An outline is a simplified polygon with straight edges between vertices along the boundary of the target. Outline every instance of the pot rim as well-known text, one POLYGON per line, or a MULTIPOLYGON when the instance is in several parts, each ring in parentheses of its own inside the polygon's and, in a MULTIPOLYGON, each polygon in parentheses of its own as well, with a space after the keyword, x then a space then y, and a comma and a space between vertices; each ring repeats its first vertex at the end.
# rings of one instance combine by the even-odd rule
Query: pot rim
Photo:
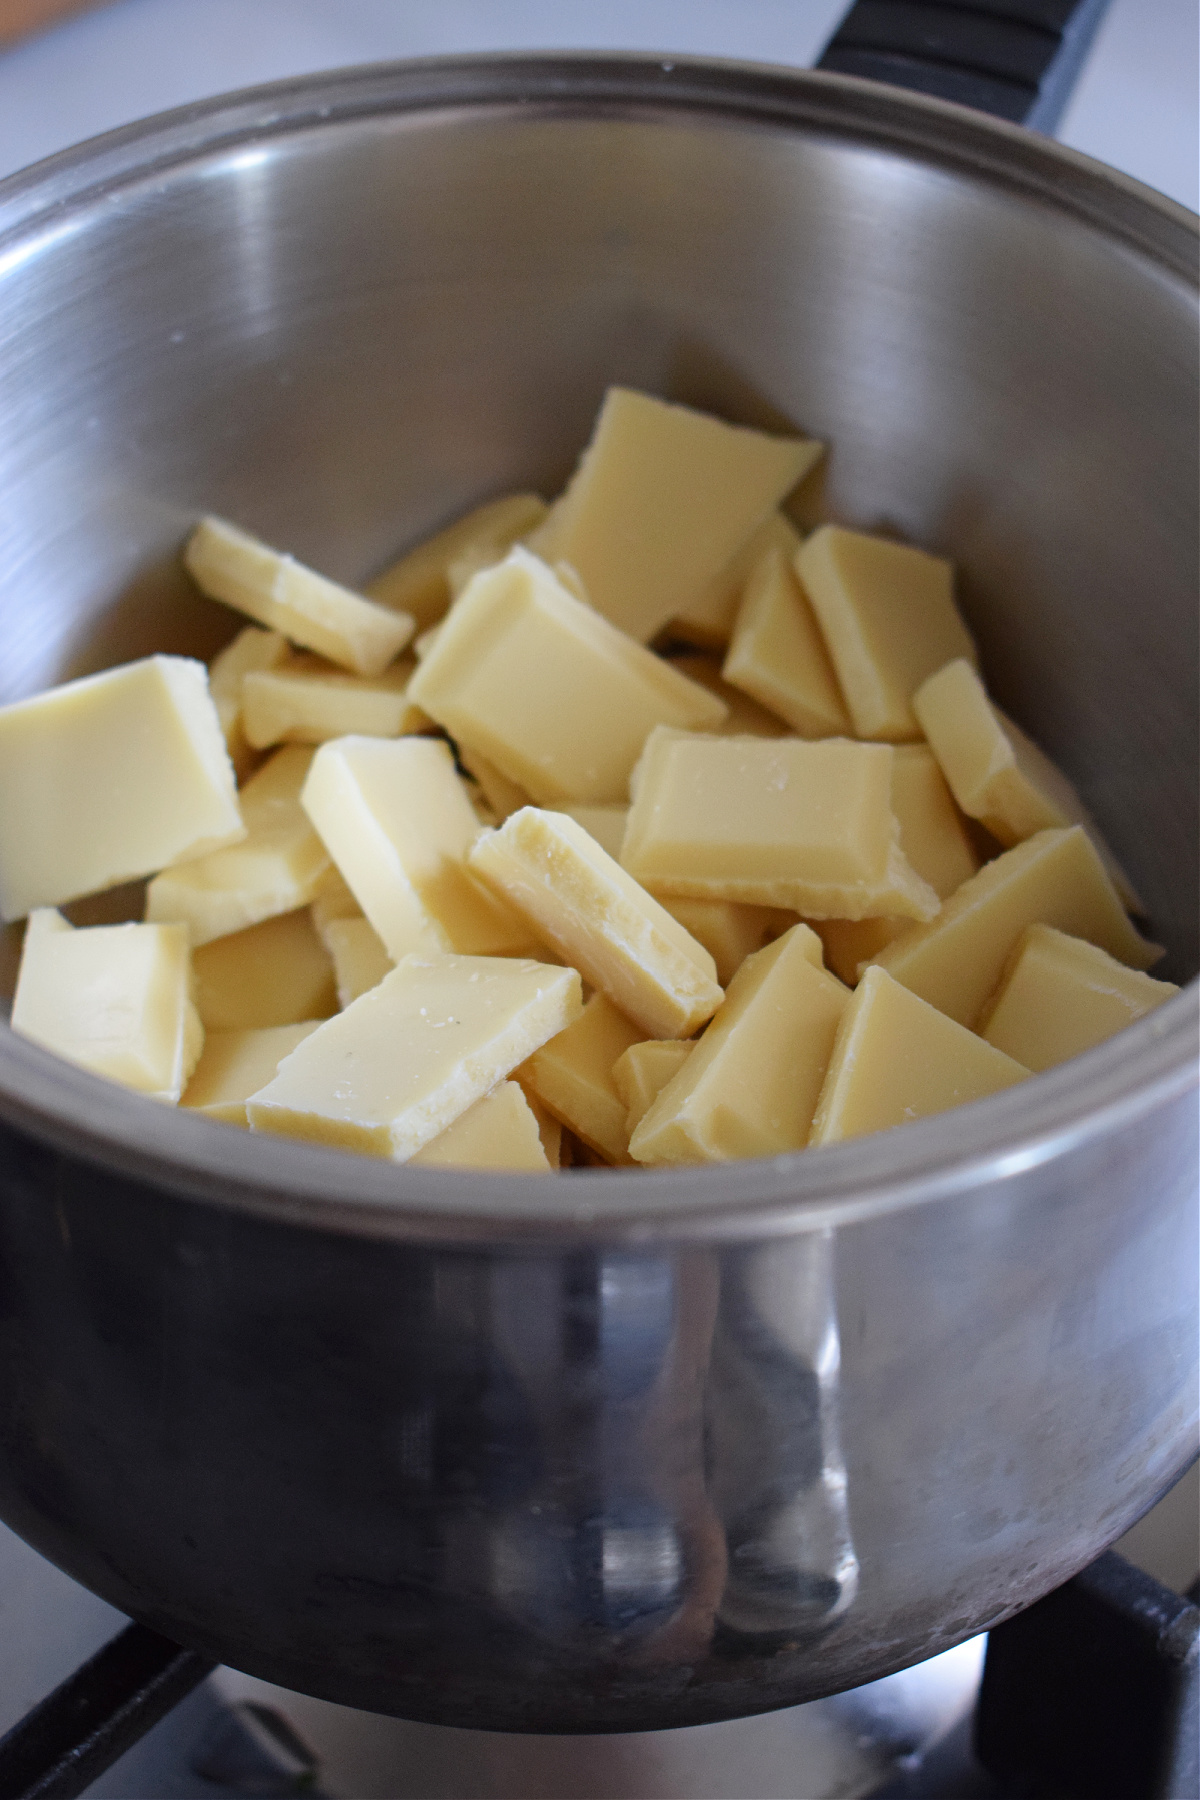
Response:
POLYGON ((0 276, 40 248, 38 224, 58 235, 80 210, 140 181, 160 179, 181 165, 225 152, 263 147, 275 138, 370 117, 450 110, 509 110, 525 116, 649 116, 685 112, 721 114, 729 123, 804 126, 817 133, 911 153, 1024 192, 1099 227, 1196 284, 1200 259, 1200 218, 1158 191, 1053 139, 955 103, 844 74, 732 59, 592 51, 548 53, 492 52, 354 65, 240 89, 164 111, 81 142, 0 180, 0 276))
MULTIPOLYGON (((637 1245, 755 1237, 823 1229, 960 1194, 1097 1144, 1184 1096, 1197 1082, 1200 986, 1195 983, 1111 1041, 1014 1089, 914 1125, 824 1149, 703 1168, 571 1173, 552 1182, 511 1175, 425 1170, 252 1134, 163 1107, 74 1067, 0 1026, 0 1119, 39 1141, 164 1192, 313 1229, 391 1240, 521 1248, 573 1240, 637 1245)), ((1196 285, 1199 219, 1165 196, 1053 141, 955 105, 847 76, 703 58, 581 53, 534 56, 518 53, 422 59, 317 74, 239 91, 166 112, 82 143, 0 182, 0 279, 125 189, 198 162, 262 148, 277 138, 372 118, 505 109, 516 115, 657 119, 706 113, 726 125, 799 128, 905 154, 1011 189, 1080 218, 1171 275, 1196 285)))

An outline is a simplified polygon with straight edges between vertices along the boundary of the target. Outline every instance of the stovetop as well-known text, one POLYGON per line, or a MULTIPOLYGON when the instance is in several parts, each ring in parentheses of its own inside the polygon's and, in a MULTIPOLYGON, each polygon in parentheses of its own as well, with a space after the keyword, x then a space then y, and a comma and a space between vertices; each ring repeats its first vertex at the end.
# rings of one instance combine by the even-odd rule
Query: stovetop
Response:
MULTIPOLYGON (((572 1797, 833 1799, 984 1800, 1003 1791, 971 1755, 969 1728, 984 1656, 981 1638, 919 1667, 846 1696, 753 1719, 654 1734, 584 1739, 528 1738, 405 1724, 287 1693, 220 1669, 87 1791, 95 1796, 208 1796, 295 1792, 401 1800, 407 1796, 572 1797)), ((847 0, 570 0, 280 0, 120 0, 0 54, 0 175, 131 119, 227 89, 322 68, 397 57, 488 49, 629 48, 807 65, 814 60, 846 9, 847 0)), ((1057 136, 1197 209, 1197 16, 1194 0, 1113 0, 1057 136)), ((0 1525, 0 1733, 124 1624, 120 1615, 68 1579, 0 1525)), ((1196 1573, 1198 1493, 1195 1470, 1119 1547, 1180 1592, 1196 1573)))

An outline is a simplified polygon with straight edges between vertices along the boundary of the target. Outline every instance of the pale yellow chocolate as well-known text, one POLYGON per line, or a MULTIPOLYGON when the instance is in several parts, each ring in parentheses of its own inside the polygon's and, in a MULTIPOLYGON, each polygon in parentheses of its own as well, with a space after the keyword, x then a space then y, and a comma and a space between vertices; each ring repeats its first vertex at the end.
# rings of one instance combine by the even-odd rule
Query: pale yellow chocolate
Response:
POLYGON ((732 637, 739 607, 751 572, 770 548, 778 548, 789 561, 800 547, 801 537, 785 515, 776 512, 769 515, 720 572, 668 623, 667 634, 702 648, 724 651, 732 637))
POLYGON ((573 597, 585 604, 591 604, 586 587, 577 570, 569 563, 562 561, 556 561, 551 566, 554 574, 559 581, 573 597))
POLYGON ((262 749, 281 742, 319 744, 344 735, 393 737, 430 728, 433 722, 407 698, 407 686, 416 667, 415 658, 405 654, 376 677, 355 676, 312 654, 294 653, 270 669, 246 674, 242 683, 242 722, 246 739, 253 748, 262 749))
POLYGON ((629 807, 622 805, 591 805, 569 804, 550 809, 571 817, 589 833, 609 856, 619 861, 629 807))
POLYGON ((876 956, 889 944, 910 927, 912 922, 901 918, 879 917, 855 921, 836 919, 811 921, 812 927, 822 942, 826 964, 843 982, 852 988, 857 983, 861 966, 876 956))
POLYGON ((935 757, 927 744, 898 745, 893 751, 892 804, 899 823, 901 846, 913 866, 943 901, 977 871, 980 859, 935 757))
POLYGON ((418 736, 386 740, 349 736, 319 748, 301 797, 304 809, 393 961, 415 950, 488 955, 527 951, 533 941, 527 928, 469 874, 464 859, 479 826, 447 744, 418 736))
POLYGON ((930 923, 910 928, 872 959, 903 985, 963 1025, 973 1026, 999 981, 1013 945, 1026 926, 1040 922, 1089 940, 1132 967, 1149 968, 1163 952, 1140 937, 1130 922, 1089 838, 1080 826, 1040 832, 989 862, 946 900, 939 916, 930 923))
POLYGON ((641 1030, 602 994, 594 994, 577 1020, 547 1043, 522 1067, 521 1076, 545 1107, 610 1164, 629 1164, 627 1107, 614 1082, 613 1067, 620 1055, 641 1038, 641 1030))
POLYGON ((622 853, 623 866, 655 894, 736 901, 789 909, 809 917, 858 918, 892 914, 927 920, 937 913, 938 897, 902 854, 891 800, 892 752, 890 746, 831 740, 732 738, 659 729, 648 740, 631 788, 633 796, 622 853))
POLYGON ((725 1002, 679 1071, 661 1090, 630 1138, 630 1154, 641 1163, 700 1163, 775 1155, 805 1147, 838 1025, 850 997, 848 990, 822 968, 820 941, 808 927, 799 923, 771 945, 748 958, 731 983, 725 1002))
POLYGON ((471 799, 481 817, 487 815, 488 823, 501 823, 513 812, 530 803, 529 794, 516 783, 511 781, 483 756, 461 745, 458 749, 460 763, 476 787, 471 799))
POLYGON ((246 930, 213 941, 193 952, 196 1006, 206 1029, 224 1031, 271 1027, 327 1017, 338 1008, 332 960, 316 932, 308 907, 264 921, 246 930))
POLYGON ((404 1161, 430 1142, 576 1016, 582 1007, 579 977, 574 971, 522 960, 451 955, 432 958, 408 955, 386 977, 298 1046, 271 1082, 246 1103, 251 1128, 404 1161))
POLYGON ((345 917, 327 921, 322 937, 333 961, 339 1007, 344 1008, 379 982, 394 964, 377 932, 365 917, 345 917))
POLYGON ((739 427, 629 389, 609 388, 589 442, 568 488, 529 542, 548 561, 566 561, 579 573, 592 604, 622 630, 644 642, 701 594, 822 453, 823 446, 810 440, 783 438, 739 427))
POLYGON ((470 868, 531 921, 537 932, 650 1037, 687 1037, 714 1012, 722 997, 712 957, 606 853, 581 825, 565 815, 527 808, 513 815, 499 830, 481 833, 469 855, 470 868))
POLYGON ((865 973, 844 1014, 813 1121, 811 1145, 828 1145, 926 1117, 998 1092, 1026 1078, 1030 1071, 894 981, 882 968, 871 967, 865 973))
POLYGON ((242 686, 246 675, 276 667, 289 656, 289 645, 281 633, 249 625, 241 629, 229 644, 214 657, 209 666, 209 690, 220 720, 228 751, 239 780, 249 772, 255 761, 254 751, 245 733, 242 715, 242 686))
MULTIPOLYGON (((893 751, 892 804, 899 823, 901 848, 919 874, 943 900, 975 872, 980 861, 934 756, 927 745, 897 745, 893 751)), ((827 965, 851 987, 857 982, 859 966, 875 956, 912 923, 904 918, 875 918, 858 921, 838 920, 813 922, 824 945, 827 965)))
POLYGON ((959 806, 968 815, 979 820, 997 841, 1008 848, 1041 830, 1078 823, 1086 827, 1126 907, 1133 912, 1144 908, 1067 776, 1026 735, 991 702, 977 673, 961 658, 936 671, 913 695, 913 707, 959 806))
POLYGON ((1177 993, 1178 987, 1127 967, 1093 944, 1040 923, 1028 927, 1018 938, 997 992, 984 1010, 977 1027, 982 1038, 1037 1073, 1065 1061, 1106 1040, 1177 993))
POLYGON ((210 517, 200 521, 184 551, 184 564, 204 592, 242 611, 262 625, 284 634, 290 641, 360 675, 379 676, 414 634, 415 622, 411 616, 374 603, 319 574, 230 523, 210 517))
POLYGON ((13 1030, 87 1070, 164 1101, 177 1102, 200 1054, 205 1034, 190 996, 189 948, 183 926, 122 924, 76 930, 53 908, 34 910, 27 925, 11 1021, 13 1030))
POLYGON ((780 909, 722 900, 689 899, 677 896, 662 896, 660 902, 686 931, 709 951, 715 962, 718 980, 725 988, 746 957, 764 947, 796 921, 794 914, 780 909))
POLYGON ((180 1102, 182 1107, 198 1111, 217 1121, 248 1128, 245 1101, 274 1077, 280 1063, 321 1021, 309 1020, 294 1024, 267 1028, 208 1033, 204 1042, 204 1049, 180 1102))
POLYGON ((245 837, 230 759, 202 663, 173 656, 153 656, 0 708, 0 913, 6 921, 131 881, 245 837))
POLYGON ((694 1047, 690 1042, 677 1040, 647 1040, 632 1045, 618 1057, 612 1068, 612 1083, 626 1109, 625 1132, 628 1140, 660 1092, 680 1070, 694 1047))
POLYGON ((364 587, 368 598, 411 615, 422 632, 439 621, 452 601, 451 570, 455 570, 460 580, 468 564, 472 573, 502 559, 512 545, 537 527, 547 515, 547 504, 535 494, 517 493, 486 502, 416 546, 364 587))
POLYGON ((146 916, 147 922, 182 922, 188 927, 194 947, 311 903, 329 868, 330 857, 301 807, 299 797, 312 760, 313 750, 304 746, 288 746, 276 752, 248 781, 239 795, 247 836, 239 843, 161 873, 147 885, 146 916))
POLYGON ((723 679, 720 660, 710 654, 690 652, 670 657, 672 664, 679 672, 716 695, 727 707, 727 717, 715 730, 722 735, 777 737, 790 734, 784 720, 723 679))
POLYGON ((324 944, 328 926, 336 920, 364 917, 361 907, 336 866, 331 863, 321 881, 310 908, 313 925, 324 944))
POLYGON ((478 752, 540 803, 624 801, 629 777, 646 737, 657 723, 715 728, 725 718, 724 704, 608 623, 601 615, 569 594, 546 566, 519 548, 500 565, 475 577, 448 614, 411 684, 410 696, 468 750, 478 752))
POLYGON ((745 691, 784 720, 800 735, 813 738, 850 734, 852 728, 821 631, 789 558, 777 547, 770 547, 751 571, 722 671, 725 681, 745 691))
POLYGON ((542 1103, 524 1078, 524 1069, 518 1069, 513 1076, 520 1086, 537 1124, 542 1147, 549 1167, 556 1171, 564 1165, 564 1126, 542 1103))
POLYGON ((822 526, 808 538, 795 558, 795 568, 817 618, 857 736, 900 742, 920 738, 921 732, 910 702, 915 689, 933 672, 958 656, 976 662, 975 647, 953 599, 953 566, 946 560, 916 548, 834 526, 822 526))
POLYGON ((552 1165, 543 1146, 536 1117, 517 1082, 508 1079, 471 1106, 409 1160, 413 1166, 437 1166, 539 1174, 551 1172, 552 1165))

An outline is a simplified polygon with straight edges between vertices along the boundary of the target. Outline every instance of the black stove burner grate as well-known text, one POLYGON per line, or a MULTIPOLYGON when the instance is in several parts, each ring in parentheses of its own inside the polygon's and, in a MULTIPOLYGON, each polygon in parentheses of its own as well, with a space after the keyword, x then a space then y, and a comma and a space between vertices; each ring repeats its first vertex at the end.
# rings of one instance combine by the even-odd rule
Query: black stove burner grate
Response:
POLYGON ((1110 1551, 1075 1578, 990 1634, 975 1724, 975 1748, 981 1762, 998 1777, 1017 1783, 1035 1776, 1044 1788, 1076 1800, 1195 1800, 1200 1791, 1200 1613, 1193 1594, 1182 1598, 1110 1551))
POLYGON ((187 1696, 216 1667, 212 1660, 184 1649, 141 1624, 131 1624, 87 1661, 0 1740, 0 1800, 73 1800, 187 1696))

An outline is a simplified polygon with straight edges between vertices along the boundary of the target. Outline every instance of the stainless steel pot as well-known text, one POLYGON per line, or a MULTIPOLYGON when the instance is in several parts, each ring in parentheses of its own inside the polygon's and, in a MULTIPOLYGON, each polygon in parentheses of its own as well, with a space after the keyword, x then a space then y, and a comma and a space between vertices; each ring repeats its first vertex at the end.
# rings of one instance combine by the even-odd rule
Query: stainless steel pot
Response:
MULTIPOLYGON (((360 1706, 463 1725, 596 1731, 682 1724, 796 1703, 924 1658, 1015 1611, 1089 1561, 1176 1479, 1196 1448, 1195 986, 1113 1042, 1018 1089, 953 1114, 832 1150, 691 1172, 577 1174, 552 1182, 413 1171, 228 1131, 125 1095, 0 1030, 0 1513, 34 1545, 116 1605, 182 1641, 272 1680, 360 1706)), ((1195 220, 1164 200, 1046 141, 933 102, 842 79, 715 64, 600 57, 472 60, 350 71, 194 107, 65 155, 0 188, 0 438, 5 698, 152 646, 208 650, 231 621, 183 588, 174 554, 198 511, 220 510, 350 580, 472 501, 508 487, 560 483, 608 381, 632 382, 750 422, 790 420, 833 444, 821 507, 862 527, 893 526, 960 561, 964 600, 997 695, 1072 771, 1143 890, 1177 978, 1195 971, 1195 220)))

